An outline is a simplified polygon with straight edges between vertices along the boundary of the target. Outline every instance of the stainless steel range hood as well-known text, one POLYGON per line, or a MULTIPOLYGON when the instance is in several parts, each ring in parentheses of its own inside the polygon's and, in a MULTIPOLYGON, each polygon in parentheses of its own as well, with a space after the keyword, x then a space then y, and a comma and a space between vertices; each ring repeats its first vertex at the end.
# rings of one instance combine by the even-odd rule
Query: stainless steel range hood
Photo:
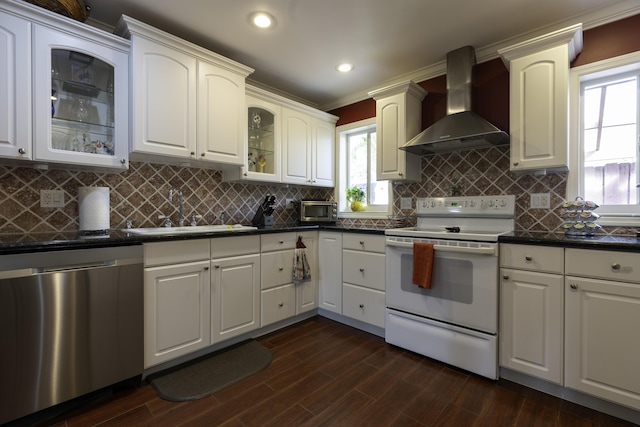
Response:
POLYGON ((447 115, 399 148, 420 155, 440 153, 509 144, 509 135, 475 113, 471 111, 472 71, 476 62, 474 50, 470 45, 447 53, 447 115))

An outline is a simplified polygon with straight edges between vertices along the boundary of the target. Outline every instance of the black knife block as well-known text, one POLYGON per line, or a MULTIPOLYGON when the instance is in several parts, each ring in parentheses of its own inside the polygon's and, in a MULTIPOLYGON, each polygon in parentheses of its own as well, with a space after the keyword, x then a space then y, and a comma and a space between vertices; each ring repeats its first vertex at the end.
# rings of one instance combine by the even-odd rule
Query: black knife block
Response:
POLYGON ((252 225, 258 227, 273 227, 274 223, 273 216, 264 214, 264 210, 261 205, 256 212, 252 220, 252 225))

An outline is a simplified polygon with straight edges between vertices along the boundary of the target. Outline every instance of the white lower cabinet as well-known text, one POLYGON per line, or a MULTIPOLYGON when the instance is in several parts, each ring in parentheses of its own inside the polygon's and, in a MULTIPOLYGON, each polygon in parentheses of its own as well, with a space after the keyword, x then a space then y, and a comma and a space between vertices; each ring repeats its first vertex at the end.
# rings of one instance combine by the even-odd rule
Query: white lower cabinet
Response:
POLYGON ((571 249, 566 249, 565 308, 565 386, 592 395, 640 410, 640 370, 637 365, 640 358, 640 341, 638 337, 638 327, 640 320, 640 254, 634 253, 571 249))
POLYGON ((500 366, 538 378, 640 411, 640 371, 637 364, 640 359, 640 342, 637 331, 640 319, 640 253, 513 244, 500 244, 501 281, 500 344, 500 366))
POLYGON ((385 323, 385 292, 365 287, 352 285, 345 283, 343 285, 343 314, 354 319, 380 327, 384 329, 385 323))
POLYGON ((340 314, 342 313, 342 256, 343 236, 342 232, 320 231, 318 241, 318 274, 319 302, 318 306, 323 309, 340 314))
POLYGON ((265 326, 311 310, 317 307, 318 295, 317 278, 317 247, 318 231, 296 233, 292 232, 261 235, 261 326, 265 326), (294 254, 298 237, 302 238, 311 271, 311 281, 293 282, 294 254))
POLYGON ((540 246, 500 244, 501 275, 500 286, 500 365, 516 371, 522 372, 558 384, 562 384, 563 376, 563 273, 564 269, 563 256, 564 249, 540 246))
POLYGON ((501 290, 500 365, 558 384, 562 384, 563 350, 563 276, 559 275, 502 268, 501 290))
POLYGON ((259 251, 260 236, 234 236, 230 237, 211 239, 212 248, 211 255, 212 272, 211 277, 211 317, 212 323, 211 342, 216 343, 245 333, 260 328, 260 267, 261 263, 259 251))
POLYGON ((343 239, 342 264, 343 268, 342 277, 342 314, 360 321, 383 328, 385 323, 385 240, 384 236, 354 233, 343 233, 343 239))
POLYGON ((144 300, 144 364, 146 368, 207 347, 211 344, 210 333, 210 283, 209 240, 153 243, 145 245, 144 300), (177 258, 174 254, 181 254, 177 258))

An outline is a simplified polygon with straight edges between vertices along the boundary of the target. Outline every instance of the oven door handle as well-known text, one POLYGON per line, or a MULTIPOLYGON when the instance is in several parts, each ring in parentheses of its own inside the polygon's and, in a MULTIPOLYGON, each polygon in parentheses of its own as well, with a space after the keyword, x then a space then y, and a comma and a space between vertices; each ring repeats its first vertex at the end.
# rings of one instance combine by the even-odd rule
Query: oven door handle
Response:
MULTIPOLYGON (((496 246, 488 247, 479 247, 457 246, 438 245, 434 245, 434 250, 442 252, 463 253, 486 255, 496 255, 496 246)), ((413 242, 406 242, 386 241, 386 246, 408 249, 413 249, 413 242)))

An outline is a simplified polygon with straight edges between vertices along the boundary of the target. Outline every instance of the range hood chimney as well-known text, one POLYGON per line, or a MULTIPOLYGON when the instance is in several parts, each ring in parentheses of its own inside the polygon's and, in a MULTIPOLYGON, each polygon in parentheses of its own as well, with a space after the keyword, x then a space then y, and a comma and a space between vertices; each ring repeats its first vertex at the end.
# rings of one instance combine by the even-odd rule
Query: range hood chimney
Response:
POLYGON ((476 63, 475 52, 472 46, 466 46, 447 53, 447 116, 432 125, 399 148, 418 155, 432 154, 509 144, 509 136, 495 126, 471 111, 472 75, 473 67, 476 63))

